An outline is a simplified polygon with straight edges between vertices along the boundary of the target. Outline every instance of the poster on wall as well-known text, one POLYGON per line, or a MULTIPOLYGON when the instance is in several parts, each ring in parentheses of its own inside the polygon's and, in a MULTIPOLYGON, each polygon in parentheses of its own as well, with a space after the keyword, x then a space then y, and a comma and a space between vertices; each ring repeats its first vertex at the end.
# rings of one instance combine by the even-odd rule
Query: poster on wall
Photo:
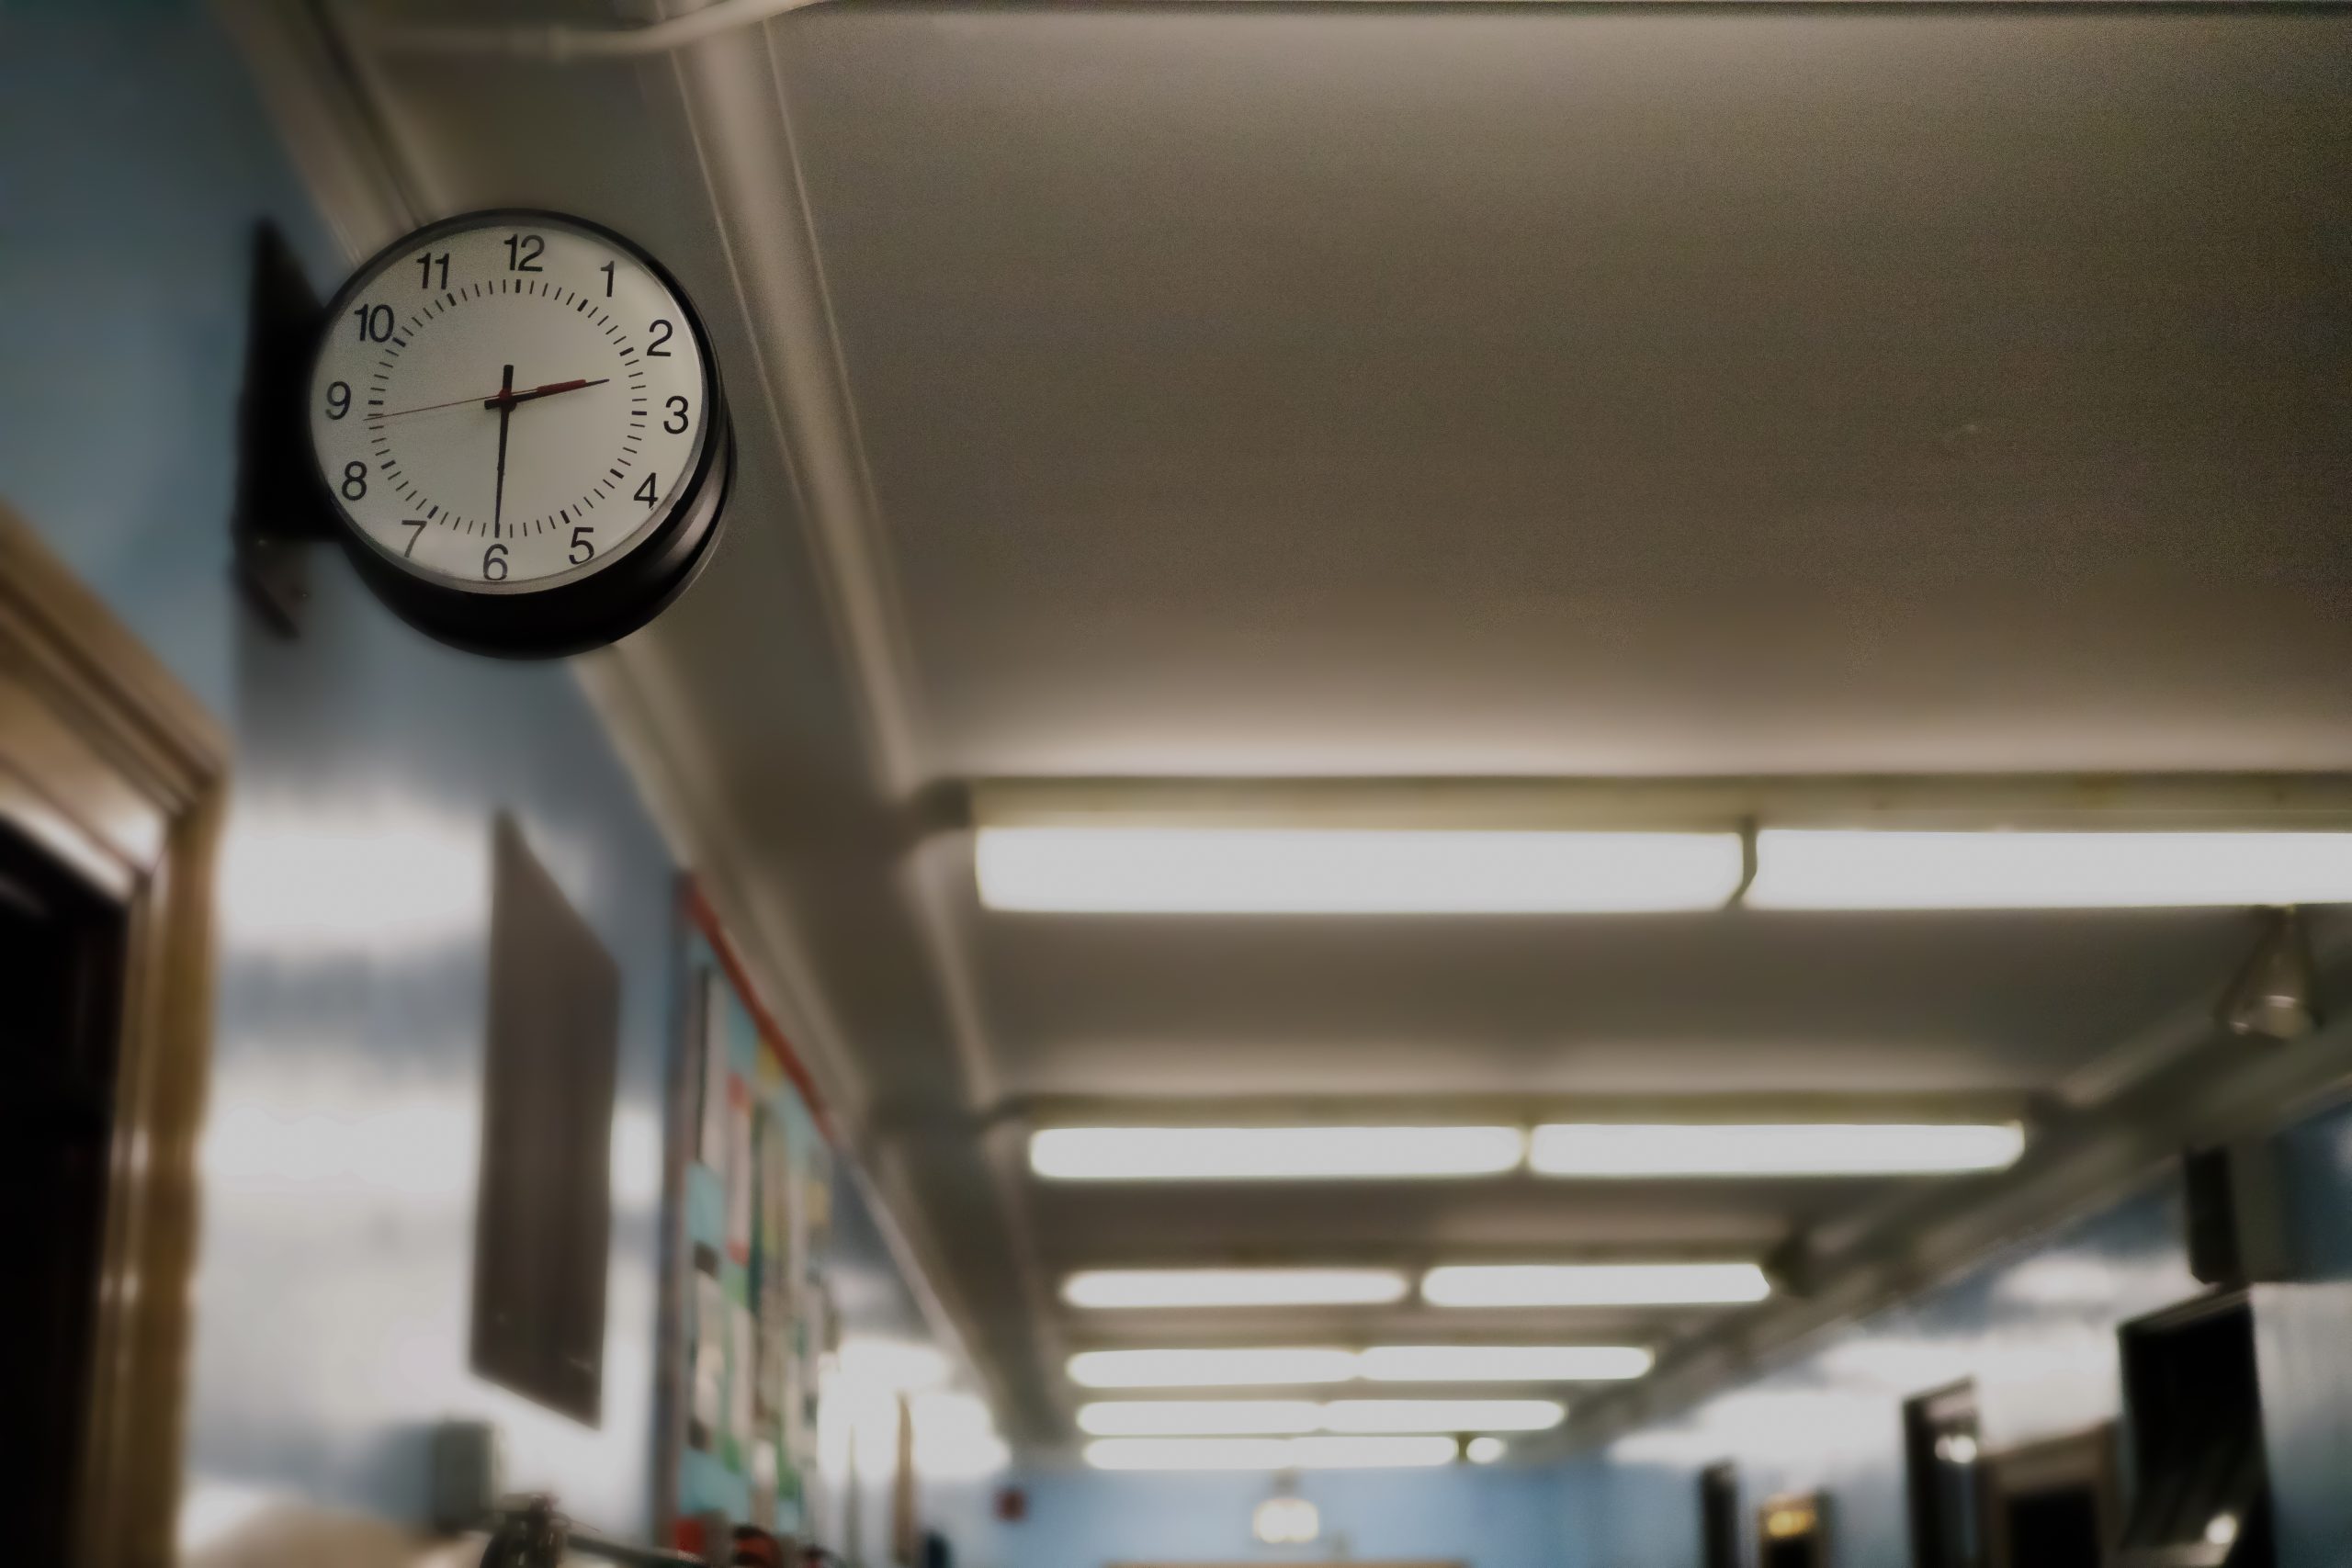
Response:
POLYGON ((741 1077, 731 1077, 728 1088, 726 1162, 722 1169, 726 1198, 726 1253, 737 1264, 748 1265, 751 1258, 754 1201, 752 1089, 741 1077))
POLYGON ((694 1018, 698 1026, 691 1042, 695 1055, 696 1092, 695 1143, 692 1156, 713 1170, 725 1168, 729 1081, 731 1077, 729 1018, 721 977, 714 968, 703 967, 697 971, 699 1005, 694 1018))

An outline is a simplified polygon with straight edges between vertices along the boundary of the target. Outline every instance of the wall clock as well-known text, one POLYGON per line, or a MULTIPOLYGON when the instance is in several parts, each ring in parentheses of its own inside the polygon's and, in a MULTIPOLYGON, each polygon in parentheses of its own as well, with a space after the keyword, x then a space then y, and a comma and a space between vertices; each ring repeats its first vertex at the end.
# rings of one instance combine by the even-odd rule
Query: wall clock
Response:
POLYGON ((308 386, 310 445, 348 553, 376 592, 406 620, 442 640, 479 651, 523 658, 559 655, 609 643, 645 624, 689 582, 713 543, 732 472, 732 435, 715 361, 701 322, 679 286, 650 255, 616 233, 583 220, 546 211, 503 210, 464 214, 414 231, 364 264, 329 308, 308 386))

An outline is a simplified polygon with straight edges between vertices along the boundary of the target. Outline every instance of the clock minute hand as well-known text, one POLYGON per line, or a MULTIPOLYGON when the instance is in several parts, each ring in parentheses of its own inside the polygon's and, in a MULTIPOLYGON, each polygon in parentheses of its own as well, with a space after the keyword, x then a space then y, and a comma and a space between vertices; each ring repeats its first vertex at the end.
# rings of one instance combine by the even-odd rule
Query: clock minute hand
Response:
POLYGON ((500 414, 499 434, 493 507, 493 526, 495 538, 503 518, 503 486, 506 457, 509 423, 513 406, 512 385, 514 368, 511 364, 503 367, 501 395, 485 405, 496 407, 500 414))

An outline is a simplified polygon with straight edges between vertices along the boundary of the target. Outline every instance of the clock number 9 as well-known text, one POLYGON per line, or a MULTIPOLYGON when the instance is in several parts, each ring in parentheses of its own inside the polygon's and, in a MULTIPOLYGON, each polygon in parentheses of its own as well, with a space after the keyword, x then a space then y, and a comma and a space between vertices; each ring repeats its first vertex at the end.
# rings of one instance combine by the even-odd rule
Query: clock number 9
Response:
POLYGON ((508 577, 507 547, 503 544, 493 544, 486 549, 481 574, 486 581, 503 581, 508 577))
POLYGON ((347 464, 340 488, 341 493, 347 501, 357 501, 363 499, 367 492, 367 474, 364 463, 356 459, 347 464))
POLYGON ((331 384, 327 394, 328 416, 331 420, 341 420, 347 416, 351 402, 351 389, 348 383, 338 380, 331 384))
POLYGON ((665 400, 665 407, 671 411, 670 417, 663 422, 662 429, 669 434, 684 434, 688 427, 689 401, 684 396, 673 395, 665 400))

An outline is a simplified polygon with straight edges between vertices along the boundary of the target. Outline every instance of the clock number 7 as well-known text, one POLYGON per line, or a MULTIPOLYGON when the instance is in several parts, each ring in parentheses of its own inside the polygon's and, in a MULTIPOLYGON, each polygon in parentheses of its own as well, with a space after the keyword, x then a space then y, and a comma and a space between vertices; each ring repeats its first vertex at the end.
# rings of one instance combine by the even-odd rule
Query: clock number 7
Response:
POLYGON ((424 519, 405 519, 401 522, 401 526, 414 530, 403 552, 403 557, 413 557, 414 547, 428 525, 424 519))

